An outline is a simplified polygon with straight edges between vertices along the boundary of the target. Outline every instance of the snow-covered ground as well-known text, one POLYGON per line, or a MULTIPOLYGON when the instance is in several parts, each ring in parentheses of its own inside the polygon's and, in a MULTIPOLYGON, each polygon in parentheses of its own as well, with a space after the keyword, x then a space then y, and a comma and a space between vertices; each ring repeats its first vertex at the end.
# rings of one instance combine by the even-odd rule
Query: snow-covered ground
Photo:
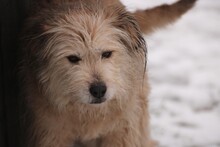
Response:
MULTIPOLYGON (((183 16, 178 22, 164 29, 157 32, 150 36, 145 37, 148 44, 148 67, 151 87, 150 102, 152 137, 159 142, 159 147, 220 147, 220 0, 198 0, 196 7, 183 16)), ((144 8, 153 6, 168 2, 169 3, 176 1, 174 0, 121 0, 127 5, 130 10, 134 10, 136 8, 144 8)))

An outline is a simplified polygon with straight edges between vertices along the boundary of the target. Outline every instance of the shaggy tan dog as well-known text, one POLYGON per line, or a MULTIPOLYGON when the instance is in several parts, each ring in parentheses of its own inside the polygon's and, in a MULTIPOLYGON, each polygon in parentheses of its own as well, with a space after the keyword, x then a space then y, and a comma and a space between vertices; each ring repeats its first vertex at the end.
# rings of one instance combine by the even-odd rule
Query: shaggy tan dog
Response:
POLYGON ((24 51, 23 74, 25 81, 25 97, 29 121, 27 147, 71 147, 75 146, 88 147, 151 147, 153 144, 149 136, 148 123, 147 98, 149 90, 145 68, 146 66, 146 46, 140 30, 146 33, 150 33, 155 28, 161 27, 172 22, 193 6, 195 0, 182 0, 172 5, 165 5, 145 11, 138 11, 133 14, 127 13, 120 2, 115 0, 53 0, 39 3, 27 21, 24 30, 24 51))

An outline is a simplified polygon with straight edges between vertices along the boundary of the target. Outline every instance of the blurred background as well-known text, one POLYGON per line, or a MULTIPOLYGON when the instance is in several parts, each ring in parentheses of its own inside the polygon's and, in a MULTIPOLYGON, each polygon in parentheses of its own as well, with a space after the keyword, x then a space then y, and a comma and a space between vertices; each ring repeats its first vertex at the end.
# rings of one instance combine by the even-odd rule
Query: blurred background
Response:
MULTIPOLYGON (((159 142, 159 147, 220 147, 220 0, 198 0, 197 5, 180 19, 177 23, 173 24, 162 30, 158 30, 151 35, 145 36, 148 46, 148 67, 151 89, 149 100, 151 120, 151 129, 152 137, 159 142)), ((133 11, 137 9, 150 8, 157 5, 175 2, 175 0, 122 0, 129 10, 133 11)))

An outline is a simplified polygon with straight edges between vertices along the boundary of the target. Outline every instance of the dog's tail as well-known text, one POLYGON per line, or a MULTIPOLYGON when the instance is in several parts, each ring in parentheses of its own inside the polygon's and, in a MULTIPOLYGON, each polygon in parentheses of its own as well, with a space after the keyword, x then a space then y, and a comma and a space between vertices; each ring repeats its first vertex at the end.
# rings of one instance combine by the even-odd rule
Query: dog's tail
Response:
MULTIPOLYGON (((138 22, 139 25, 142 32, 147 34, 153 32, 155 29, 162 28, 170 24, 175 22, 179 18, 194 6, 197 0, 178 0, 178 1, 170 5, 166 4, 155 7, 151 9, 143 10, 142 11, 140 10, 133 13, 134 16, 138 22)), ((122 5, 123 4, 119 1, 121 0, 102 0, 106 3, 110 5, 111 4, 118 4, 122 5)))
POLYGON ((136 11, 134 14, 134 15, 138 22, 143 33, 150 33, 155 30, 155 29, 164 27, 174 22, 179 18, 185 13, 192 8, 197 0, 180 0, 175 3, 170 5, 162 5, 154 8, 141 11, 136 11))

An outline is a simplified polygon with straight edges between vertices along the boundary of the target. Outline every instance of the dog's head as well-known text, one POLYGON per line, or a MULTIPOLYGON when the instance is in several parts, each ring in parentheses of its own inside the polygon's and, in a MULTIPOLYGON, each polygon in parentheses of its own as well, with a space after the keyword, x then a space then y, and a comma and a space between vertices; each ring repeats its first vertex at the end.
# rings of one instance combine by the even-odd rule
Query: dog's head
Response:
POLYGON ((40 12, 34 17, 28 20, 27 30, 29 39, 26 45, 27 60, 33 73, 43 92, 52 104, 61 108, 72 103, 78 103, 95 104, 100 103, 114 99, 127 99, 137 93, 142 84, 144 76, 145 68, 146 45, 135 19, 122 8, 117 7, 105 8, 105 9, 92 6, 82 6, 78 7, 69 5, 64 7, 49 10, 47 9, 40 12))

